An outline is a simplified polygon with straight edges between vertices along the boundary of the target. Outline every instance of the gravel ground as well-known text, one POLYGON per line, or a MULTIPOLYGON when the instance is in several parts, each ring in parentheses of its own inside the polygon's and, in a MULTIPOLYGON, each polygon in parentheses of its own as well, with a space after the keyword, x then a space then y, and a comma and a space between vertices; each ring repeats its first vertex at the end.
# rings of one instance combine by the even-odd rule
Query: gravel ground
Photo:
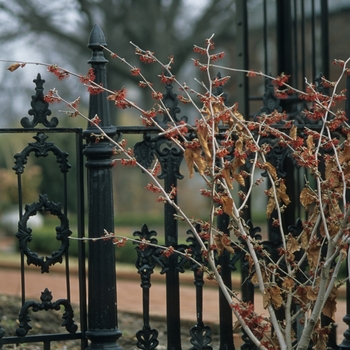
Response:
MULTIPOLYGON (((30 312, 30 324, 32 327, 28 334, 39 334, 62 333, 66 332, 65 328, 61 327, 62 319, 62 312, 49 310, 50 311, 30 312)), ((5 337, 15 335, 16 328, 18 327, 18 315, 21 305, 20 299, 15 297, 0 295, 0 325, 5 332, 5 337)), ((141 316, 127 313, 119 313, 118 317, 119 321, 119 328, 124 332, 118 343, 123 349, 130 350, 137 350, 136 344, 137 340, 135 336, 136 332, 141 329, 143 320, 141 316)), ((159 350, 167 349, 166 326, 165 322, 161 320, 150 320, 151 327, 158 330, 158 336, 159 344, 157 348, 159 350)), ((61 343, 54 342, 50 345, 52 350, 80 350, 79 341, 68 341, 61 343)), ((26 344, 10 345, 3 345, 2 350, 42 350, 43 344, 27 343, 26 344)), ((183 334, 181 334, 184 349, 188 349, 192 347, 189 340, 189 330, 192 325, 183 324, 183 334)), ((213 340, 212 345, 215 350, 218 340, 218 335, 213 335, 213 340)), ((78 327, 77 317, 74 318, 78 327)), ((79 314, 75 309, 75 315, 79 314)))

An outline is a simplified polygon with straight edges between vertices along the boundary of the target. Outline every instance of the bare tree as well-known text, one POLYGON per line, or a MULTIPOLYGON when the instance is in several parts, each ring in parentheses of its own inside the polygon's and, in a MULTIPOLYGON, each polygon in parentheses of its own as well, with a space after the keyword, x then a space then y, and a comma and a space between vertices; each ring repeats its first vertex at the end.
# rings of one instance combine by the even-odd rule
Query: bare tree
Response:
MULTIPOLYGON (((18 47, 24 42, 30 45, 30 52, 26 52, 26 59, 32 55, 39 55, 41 59, 55 63, 64 62, 65 67, 70 66, 76 70, 82 72, 87 68, 86 62, 88 58, 87 41, 89 33, 95 23, 99 24, 105 33, 108 46, 115 52, 127 56, 128 60, 134 59, 133 54, 134 50, 129 41, 155 52, 160 59, 165 61, 168 55, 174 55, 173 73, 178 75, 190 60, 193 44, 201 42, 215 32, 217 45, 221 45, 231 40, 235 25, 233 20, 234 6, 234 1, 230 0, 187 1, 183 0, 153 0, 149 1, 131 0, 106 0, 102 1, 90 0, 54 0, 48 3, 44 0, 14 0, 10 1, 0 0, 0 44, 5 48, 7 44, 12 49, 6 49, 1 56, 8 58, 9 50, 13 50, 14 45, 18 47)), ((137 80, 130 73, 128 69, 115 60, 111 60, 108 69, 109 87, 118 88, 122 85, 137 80)), ((160 73, 158 68, 150 64, 147 68, 147 75, 154 77, 160 73)))

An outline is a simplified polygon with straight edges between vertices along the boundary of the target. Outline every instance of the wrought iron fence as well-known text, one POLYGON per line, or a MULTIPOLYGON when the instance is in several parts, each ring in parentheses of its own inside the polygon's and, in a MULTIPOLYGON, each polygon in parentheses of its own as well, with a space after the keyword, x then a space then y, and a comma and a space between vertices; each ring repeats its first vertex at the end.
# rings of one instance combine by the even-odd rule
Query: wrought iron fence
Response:
POLYGON ((48 108, 48 103, 44 101, 44 81, 39 74, 34 81, 36 91, 32 98, 29 114, 32 118, 25 117, 21 119, 22 128, 8 128, 0 130, 1 135, 19 136, 19 134, 31 136, 34 142, 29 142, 27 146, 14 155, 13 175, 17 176, 18 192, 18 210, 19 216, 17 236, 20 257, 21 307, 18 311, 18 326, 15 330, 15 335, 5 334, 0 322, 0 347, 7 344, 42 343, 44 349, 50 349, 51 342, 73 340, 80 340, 82 349, 87 347, 87 341, 85 337, 87 317, 86 305, 85 266, 85 248, 84 244, 79 243, 79 259, 78 273, 80 282, 79 287, 79 313, 74 314, 74 308, 71 303, 71 274, 69 254, 69 237, 72 233, 69 222, 68 196, 73 196, 77 198, 76 233, 78 237, 84 237, 84 181, 83 158, 83 131, 79 128, 58 128, 58 118, 53 117, 49 120, 51 112, 48 108), (61 175, 61 181, 50 185, 59 188, 60 198, 53 198, 45 194, 39 194, 38 199, 31 203, 25 203, 26 197, 24 191, 26 186, 31 186, 30 181, 23 184, 23 177, 30 162, 33 157, 38 158, 54 159, 53 165, 61 175), (36 235, 36 231, 30 227, 29 220, 40 213, 50 215, 56 218, 60 222, 54 232, 46 232, 58 241, 59 247, 48 256, 40 256, 30 249, 30 243, 36 235), (65 284, 53 294, 49 286, 42 291, 38 290, 38 301, 28 300, 27 291, 27 266, 34 265, 38 274, 48 274, 57 264, 64 264, 65 284), (30 312, 38 312, 63 309, 62 316, 62 326, 65 326, 67 332, 59 334, 30 334, 30 312), (58 147, 50 138, 54 139, 57 134, 68 134, 75 142, 75 174, 72 178, 69 174, 71 167, 68 153, 58 147), (68 193, 68 181, 76 182, 75 193, 68 193), (79 331, 76 322, 77 318, 80 325, 79 331), (53 299, 58 295, 60 299, 53 299))
MULTIPOLYGON (((1 129, 0 134, 33 134, 35 140, 15 155, 14 172, 18 178, 19 218, 17 237, 19 242, 21 261, 22 308, 19 312, 19 323, 15 336, 7 336, 0 327, 0 345, 39 342, 43 343, 44 349, 50 349, 51 342, 72 339, 80 339, 82 349, 119 349, 118 340, 122 334, 118 327, 116 296, 115 250, 112 241, 104 240, 89 243, 88 266, 88 294, 85 285, 85 244, 79 244, 80 315, 80 330, 76 327, 74 311, 70 301, 69 237, 72 231, 69 225, 68 204, 67 175, 70 170, 69 155, 47 139, 58 133, 69 133, 75 135, 76 144, 77 190, 78 219, 77 232, 78 237, 84 237, 84 186, 83 156, 86 157, 88 216, 88 237, 99 238, 104 230, 114 231, 112 168, 113 146, 106 140, 95 143, 95 137, 100 131, 91 124, 84 131, 78 128, 59 128, 57 118, 47 119, 51 112, 43 98, 43 81, 39 75, 35 80, 36 92, 32 99, 32 108, 29 114, 34 118, 22 118, 21 123, 23 128, 1 129), (58 169, 62 174, 62 204, 42 193, 36 202, 28 204, 23 203, 23 186, 21 178, 29 157, 34 156, 39 158, 54 155, 58 169), (49 273, 55 264, 64 262, 66 275, 64 297, 54 300, 49 288, 43 290, 39 302, 26 299, 26 270, 25 261, 29 265, 35 265, 41 273, 49 273), (40 257, 30 250, 29 243, 35 232, 28 227, 28 219, 41 211, 58 217, 60 224, 56 229, 56 237, 61 243, 59 249, 47 257, 40 257), (64 308, 63 318, 67 333, 62 334, 30 335, 28 310, 38 311, 64 308)), ((196 265, 191 265, 196 292, 196 322, 189 331, 191 344, 181 344, 180 281, 179 277, 188 261, 175 254, 166 258, 161 254, 160 249, 152 246, 145 250, 136 245, 137 256, 136 267, 141 279, 143 314, 143 327, 136 334, 138 349, 156 349, 158 345, 158 331, 151 326, 149 301, 151 286, 151 276, 158 265, 166 278, 166 303, 167 349, 180 349, 185 346, 194 349, 211 349, 211 329, 205 322, 203 314, 203 274, 196 265)), ((135 134, 144 136, 134 146, 135 157, 147 168, 156 157, 161 165, 162 172, 159 178, 164 180, 164 188, 168 192, 183 179, 180 169, 183 158, 182 152, 164 136, 159 136, 156 129, 134 126, 115 126, 111 124, 106 92, 90 97, 89 117, 100 116, 102 129, 110 136, 118 139, 123 134, 135 134)), ((306 16, 303 2, 287 0, 278 2, 275 9, 278 20, 277 50, 282 54, 278 56, 277 69, 292 74, 300 70, 305 76, 306 67, 303 56, 300 64, 299 44, 293 40, 299 30, 305 36, 306 16)), ((187 233, 187 244, 179 244, 179 233, 178 222, 174 219, 175 209, 168 204, 164 204, 164 236, 165 246, 171 246, 183 251, 190 248, 194 257, 205 264, 199 246, 191 232, 187 233)), ((254 287, 248 278, 248 272, 242 259, 243 251, 231 256, 227 251, 218 258, 223 278, 227 286, 231 287, 231 274, 238 260, 242 260, 242 293, 244 302, 254 302, 254 287)), ((88 47, 93 51, 89 62, 94 69, 97 82, 106 86, 106 60, 101 46, 106 46, 104 36, 99 27, 95 26, 91 34, 88 47)), ((246 1, 238 0, 237 7, 238 68, 248 69, 248 14, 246 1)), ((292 198, 296 186, 300 186, 301 175, 283 151, 274 146, 270 161, 275 164, 280 176, 289 182, 292 198)), ((235 349, 232 331, 232 311, 220 292, 218 303, 220 314, 220 349, 235 349)), ((243 74, 239 79, 237 98, 244 114, 248 116, 251 109, 250 101, 257 100, 250 91, 247 79, 243 74)), ((270 112, 280 107, 281 102, 274 95, 267 81, 266 91, 260 102, 261 111, 270 112)), ((171 86, 167 85, 163 100, 174 120, 180 120, 177 99, 171 86)), ((292 97, 283 107, 287 109, 291 119, 297 120, 301 127, 309 122, 300 117, 300 101, 292 97)), ((263 33, 265 66, 264 71, 270 68, 268 64, 268 27, 267 14, 269 2, 263 0, 263 33)), ((152 243, 157 243, 157 234, 146 225, 132 234, 137 238, 144 238, 152 243)), ((290 230, 300 231, 299 211, 295 207, 287 213, 290 230)), ((280 240, 272 225, 268 225, 269 245, 271 252, 279 246, 280 240)), ((320 5, 323 24, 321 28, 323 38, 327 36, 327 1, 321 0, 320 5)), ((323 73, 328 73, 327 42, 322 38, 321 46, 323 73)), ((229 216, 221 215, 218 220, 218 228, 229 235, 229 216)), ((347 330, 340 348, 350 349, 350 330, 347 330)), ((242 349, 256 349, 244 335, 242 349)), ((250 223, 250 234, 258 238, 260 229, 250 223)), ((350 307, 348 302, 344 322, 350 325, 350 307)), ((334 331, 329 339, 329 346, 337 348, 334 331)), ((311 12, 309 18, 312 24, 316 14, 311 12)), ((316 38, 313 33, 312 40, 316 53, 316 38)), ((161 124, 166 124, 168 120, 165 114, 161 124)), ((347 302, 350 288, 347 284, 347 302)), ((317 72, 314 64, 312 75, 317 72)), ((310 124, 309 128, 318 127, 310 124)))

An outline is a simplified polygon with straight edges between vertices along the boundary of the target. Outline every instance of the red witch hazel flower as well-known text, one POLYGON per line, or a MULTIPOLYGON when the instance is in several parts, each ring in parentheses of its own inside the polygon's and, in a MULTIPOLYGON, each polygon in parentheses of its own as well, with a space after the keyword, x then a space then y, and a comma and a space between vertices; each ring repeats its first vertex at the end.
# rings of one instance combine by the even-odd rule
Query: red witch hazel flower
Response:
POLYGON ((161 100, 163 98, 163 94, 161 92, 157 92, 155 91, 153 92, 152 93, 152 98, 156 100, 161 100))
POLYGON ((196 45, 194 45, 193 51, 204 55, 205 53, 206 55, 206 49, 198 46, 196 45))
POLYGON ((290 75, 285 75, 287 74, 283 73, 279 76, 278 76, 274 79, 272 81, 273 84, 279 86, 283 86, 286 82, 287 84, 288 78, 289 80, 290 75))
POLYGON ((140 75, 140 68, 137 68, 135 67, 130 70, 132 76, 136 76, 140 75))
POLYGON ((156 59, 154 57, 154 53, 149 51, 148 51, 144 54, 140 53, 137 49, 136 52, 137 55, 138 53, 140 61, 147 64, 156 62, 156 59))
POLYGON ((225 76, 227 77, 221 77, 223 78, 217 77, 212 81, 212 85, 213 87, 217 87, 224 86, 230 78, 230 76, 225 76))
POLYGON ((170 76, 165 76, 164 72, 163 71, 161 75, 157 75, 160 77, 162 83, 165 84, 170 84, 175 80, 175 76, 174 75, 170 76))
POLYGON ((155 109, 153 108, 150 110, 146 111, 142 111, 142 115, 147 118, 150 119, 152 119, 156 117, 157 113, 155 109))
POLYGON ((44 101, 48 103, 55 103, 55 102, 59 103, 61 101, 60 96, 59 98, 56 94, 56 92, 53 88, 52 90, 49 90, 48 94, 44 96, 44 101))
POLYGON ((66 71, 60 68, 56 65, 50 65, 47 69, 48 71, 52 73, 60 80, 62 80, 69 77, 69 73, 66 71))
POLYGON ((104 90, 102 86, 102 84, 98 85, 89 85, 87 89, 91 96, 92 95, 97 95, 103 92, 104 90))
POLYGON ((127 242, 127 238, 125 237, 121 238, 123 239, 114 238, 113 240, 113 244, 117 246, 117 247, 121 247, 125 246, 127 242))
POLYGON ((168 257, 174 254, 175 252, 174 248, 171 246, 170 246, 167 248, 163 251, 162 250, 162 255, 166 257, 168 257))
POLYGON ((162 191, 159 187, 151 183, 148 183, 146 187, 146 189, 152 192, 157 193, 161 193, 162 191))
POLYGON ((221 52, 216 54, 210 55, 210 60, 212 61, 216 61, 222 59, 225 55, 225 53, 223 52, 221 52))
POLYGON ((132 166, 130 167, 136 166, 137 162, 135 158, 131 158, 129 159, 121 159, 121 164, 124 166, 132 166))
POLYGON ((126 100, 126 90, 123 86, 123 88, 115 92, 107 97, 108 100, 113 100, 118 108, 124 109, 128 107, 131 107, 130 103, 126 100))
POLYGON ((79 79, 80 82, 87 85, 88 84, 92 81, 94 81, 96 77, 94 73, 94 69, 92 68, 90 68, 88 72, 85 76, 80 76, 79 79))
POLYGON ((97 114, 90 120, 90 123, 93 125, 98 125, 101 121, 101 120, 97 114))

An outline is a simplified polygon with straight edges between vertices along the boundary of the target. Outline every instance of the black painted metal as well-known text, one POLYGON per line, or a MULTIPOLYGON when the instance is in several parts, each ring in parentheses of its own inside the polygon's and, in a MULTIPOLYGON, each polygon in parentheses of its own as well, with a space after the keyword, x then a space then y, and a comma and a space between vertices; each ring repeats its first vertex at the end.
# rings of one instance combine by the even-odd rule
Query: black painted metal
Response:
MULTIPOLYGON (((170 350, 181 350, 180 300, 179 287, 179 272, 177 266, 177 255, 172 255, 167 259, 166 284, 166 307, 167 317, 168 339, 168 344, 167 348, 170 350)), ((177 188, 177 179, 181 179, 184 177, 180 174, 179 169, 183 156, 182 152, 176 148, 171 146, 162 150, 158 147, 156 154, 162 166, 162 173, 159 177, 164 179, 164 188, 167 193, 171 192, 173 186, 177 188)), ((176 249, 178 244, 178 222, 173 216, 178 213, 170 204, 166 203, 164 206, 164 221, 165 243, 166 246, 171 246, 176 249)), ((162 140, 161 144, 167 144, 168 140, 162 140)), ((176 198, 173 199, 177 202, 176 198)))
MULTIPOLYGON (((212 332, 210 327, 204 324, 203 315, 204 308, 203 306, 204 302, 203 297, 204 273, 200 266, 194 263, 191 263, 191 268, 194 274, 194 283, 196 287, 196 309, 197 321, 196 325, 191 328, 190 331, 191 338, 190 341, 193 346, 189 350, 203 349, 212 350, 212 347, 210 346, 212 338, 212 332)), ((191 236, 185 240, 189 243, 186 247, 191 253, 192 257, 198 262, 200 262, 203 266, 207 266, 207 260, 203 256, 200 244, 194 236, 192 231, 188 229, 187 234, 191 236)), ((200 232, 200 227, 198 227, 198 232, 200 232)), ((207 244, 208 242, 203 239, 207 244)))
MULTIPOLYGON (((237 64, 238 68, 245 70, 249 70, 249 55, 248 18, 247 1, 243 0, 236 0, 237 12, 236 17, 237 39, 236 43, 237 49, 237 64)), ((249 108, 249 83, 247 75, 245 73, 241 73, 237 75, 237 86, 238 90, 235 102, 238 102, 241 114, 248 117, 250 113, 249 108)))
MULTIPOLYGON (((349 278, 346 283, 346 314, 343 319, 344 323, 348 326, 347 330, 345 331, 343 335, 343 339, 340 345, 339 344, 339 348, 344 349, 350 349, 350 283, 349 278)), ((346 93, 347 99, 345 107, 346 114, 349 121, 350 115, 350 78, 348 75, 346 85, 347 91, 346 93)), ((346 273, 348 277, 349 275, 349 266, 347 263, 346 268, 346 273)))
MULTIPOLYGON (((116 340, 122 335, 117 326, 116 292, 115 251, 113 241, 101 241, 94 242, 90 241, 88 260, 89 265, 88 276, 88 329, 85 334, 90 341, 89 349, 120 349, 116 340)), ((94 134, 100 134, 99 130, 90 123, 84 133, 88 145, 84 148, 84 154, 87 158, 86 165, 87 169, 88 223, 88 234, 89 238, 101 237, 106 229, 109 232, 114 232, 113 191, 111 170, 112 166, 111 160, 113 148, 109 141, 104 139, 97 143, 94 134)), ((92 56, 89 62, 94 70, 96 78, 95 82, 107 87, 106 72, 106 61, 101 45, 106 45, 103 32, 96 24, 91 33, 88 46, 92 51, 92 56)), ((104 92, 100 94, 90 96, 89 116, 91 120, 97 114, 101 121, 100 125, 109 136, 116 135, 116 128, 111 126, 108 102, 106 98, 108 93, 104 92)))
MULTIPOLYGON (((21 259, 21 292, 22 306, 19 310, 19 324, 13 335, 6 334, 0 325, 0 347, 4 344, 13 344, 39 342, 43 343, 43 349, 50 349, 52 342, 71 340, 80 340, 82 350, 86 348, 87 344, 85 337, 86 323, 86 299, 85 282, 81 283, 79 288, 80 300, 80 330, 75 323, 74 308, 71 303, 70 289, 69 238, 71 234, 68 216, 68 204, 67 176, 71 167, 68 161, 69 154, 57 147, 54 142, 48 141, 49 135, 54 138, 55 134, 67 133, 75 136, 77 175, 76 179, 77 189, 76 195, 83 200, 83 193, 84 183, 82 161, 82 130, 77 128, 57 128, 58 120, 55 116, 49 121, 46 116, 52 115, 44 99, 43 88, 44 81, 39 74, 34 80, 36 93, 32 96, 31 107, 28 114, 33 117, 32 122, 27 116, 21 119, 22 128, 0 129, 0 134, 16 134, 23 133, 33 137, 36 142, 31 142, 20 152, 14 155, 15 163, 13 167, 14 172, 17 176, 19 217, 17 235, 21 259), (25 172, 28 160, 34 156, 38 158, 49 158, 53 156, 56 160, 58 172, 62 174, 62 183, 55 183, 55 186, 61 186, 62 198, 62 204, 45 194, 39 194, 38 201, 23 205, 23 191, 22 176, 25 172), (55 235, 51 233, 53 238, 61 242, 61 246, 49 256, 43 257, 30 250, 28 244, 36 235, 36 230, 29 227, 28 222, 29 218, 38 214, 39 212, 48 213, 58 218, 60 225, 57 226, 55 235), (55 269, 55 265, 64 263, 65 265, 66 282, 59 291, 55 291, 55 295, 61 295, 60 299, 54 300, 49 286, 42 291, 38 290, 39 301, 27 299, 26 290, 26 263, 40 268, 35 270, 38 274, 49 273, 55 269), (27 311, 40 312, 50 312, 50 310, 61 310, 62 306, 64 309, 62 326, 65 326, 68 333, 31 335, 30 317, 27 311), (36 127, 41 123, 45 128, 36 127)), ((83 244, 79 242, 79 275, 82 281, 85 281, 85 256, 83 244)), ((77 214, 78 230, 78 237, 84 237, 84 211, 80 210, 77 214)))
MULTIPOLYGON (((220 333, 220 350, 231 350, 235 349, 233 342, 232 323, 233 319, 232 315, 232 311, 227 302, 221 290, 219 290, 219 305, 220 313, 219 311, 220 333)), ((230 264, 230 254, 225 250, 222 255, 218 259, 218 263, 221 267, 221 275, 226 286, 230 289, 232 289, 231 271, 230 264)), ((228 228, 230 225, 230 217, 225 214, 218 216, 218 220, 217 224, 218 228, 221 232, 225 234, 230 235, 230 231, 228 228)))
MULTIPOLYGON (((141 278, 142 297, 143 309, 143 328, 136 333, 137 343, 138 348, 146 350, 153 350, 159 345, 158 336, 158 332, 156 329, 152 329, 150 325, 150 307, 149 303, 150 299, 151 277, 151 274, 153 274, 156 263, 156 257, 159 252, 159 248, 152 246, 140 246, 138 243, 136 247, 138 257, 136 263, 136 267, 141 278)), ((147 226, 143 225, 141 231, 136 231, 132 234, 142 242, 143 239, 152 244, 157 244, 158 240, 154 237, 158 234, 153 230, 149 231, 147 226)))

